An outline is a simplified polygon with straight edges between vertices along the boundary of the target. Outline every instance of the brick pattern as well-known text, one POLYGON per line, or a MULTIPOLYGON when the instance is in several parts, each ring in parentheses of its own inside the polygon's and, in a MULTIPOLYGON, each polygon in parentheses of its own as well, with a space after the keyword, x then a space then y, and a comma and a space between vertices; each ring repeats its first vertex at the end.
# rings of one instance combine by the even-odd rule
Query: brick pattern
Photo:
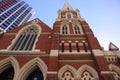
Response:
MULTIPOLYGON (((60 69, 66 65, 70 65, 76 69, 77 70, 83 65, 88 65, 94 69, 96 71, 97 71, 99 78, 99 80, 113 80, 115 79, 111 78, 111 74, 102 74, 101 76, 101 71, 109 71, 109 67, 108 66, 109 64, 113 64, 119 67, 120 67, 120 66, 119 62, 107 62, 104 57, 105 56, 96 56, 97 53, 93 53, 93 50, 102 50, 100 45, 97 39, 94 35, 92 31, 86 21, 82 21, 79 19, 75 20, 75 19, 66 20, 60 19, 62 20, 56 20, 54 24, 53 25, 53 29, 52 29, 44 23, 38 19, 36 19, 24 24, 23 24, 15 29, 6 33, 1 37, 0 36, 0 61, 1 61, 11 56, 12 56, 18 61, 20 68, 20 69, 26 64, 30 61, 37 57, 42 60, 46 64, 48 69, 48 73, 46 75, 46 80, 58 80, 58 75, 57 75, 60 69), (30 25, 31 24, 35 24, 39 25, 40 28, 41 26, 41 32, 35 45, 35 49, 33 50, 38 50, 39 52, 39 54, 33 53, 29 55, 30 54, 25 53, 25 55, 16 54, 12 55, 8 54, 3 54, 1 51, 2 50, 7 50, 7 48, 11 45, 13 40, 15 39, 19 32, 19 31, 25 27, 30 25), (64 35, 60 34, 60 28, 62 24, 65 20, 68 25, 69 25, 70 34, 64 35), (77 21, 82 28, 83 34, 77 35, 74 34, 73 26, 77 21), (68 51, 65 53, 66 52, 61 52, 62 47, 61 44, 64 40, 64 51, 68 51), (76 44, 76 40, 79 45, 80 51, 81 52, 77 52, 76 44), (69 52, 69 44, 70 42, 72 46, 72 52, 69 52), (56 51, 55 55, 50 55, 52 54, 51 50, 55 50, 56 51), (85 52, 85 48, 83 44, 84 42, 88 51, 89 52, 85 52), (42 55, 41 52, 44 52, 42 55), (58 54, 57 52, 58 50, 58 54)), ((69 11, 73 14, 73 18, 77 18, 76 13, 75 11, 69 11)), ((61 15, 65 15, 67 14, 66 10, 64 13, 64 10, 61 14, 61 15)), ((9 53, 9 50, 8 51, 9 53)), ((102 52, 101 53, 102 55, 102 52)))

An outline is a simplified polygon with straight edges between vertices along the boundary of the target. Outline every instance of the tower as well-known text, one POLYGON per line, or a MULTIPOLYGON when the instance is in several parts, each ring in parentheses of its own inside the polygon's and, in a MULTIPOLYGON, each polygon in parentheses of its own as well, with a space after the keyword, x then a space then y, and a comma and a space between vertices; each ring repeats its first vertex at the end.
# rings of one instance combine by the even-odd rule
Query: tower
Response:
POLYGON ((0 29, 4 31, 8 31, 15 28, 16 27, 22 24, 23 23, 24 23, 29 20, 29 18, 33 15, 34 11, 30 6, 23 1, 21 0, 1 0, 0 3, 0 29))
POLYGON ((2 80, 6 79, 21 80, 30 80, 30 79, 34 80, 38 79, 39 80, 119 80, 120 78, 120 52, 118 47, 112 43, 110 43, 109 47, 109 51, 106 51, 102 50, 100 45, 97 39, 94 35, 91 28, 90 28, 88 24, 80 15, 80 13, 78 9, 74 10, 68 2, 66 1, 62 9, 58 10, 58 16, 54 24, 53 25, 53 29, 52 29, 47 25, 39 19, 35 19, 26 23, 25 23, 18 27, 6 33, 1 32, 0 43, 0 77, 2 80))

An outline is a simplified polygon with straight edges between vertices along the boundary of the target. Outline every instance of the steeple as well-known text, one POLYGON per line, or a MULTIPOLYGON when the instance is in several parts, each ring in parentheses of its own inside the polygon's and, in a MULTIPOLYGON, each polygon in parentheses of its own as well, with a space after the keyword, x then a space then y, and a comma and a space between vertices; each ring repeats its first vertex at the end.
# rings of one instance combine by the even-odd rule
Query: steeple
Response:
POLYGON ((74 10, 73 9, 70 4, 69 4, 67 0, 66 0, 62 9, 62 11, 70 10, 74 10))

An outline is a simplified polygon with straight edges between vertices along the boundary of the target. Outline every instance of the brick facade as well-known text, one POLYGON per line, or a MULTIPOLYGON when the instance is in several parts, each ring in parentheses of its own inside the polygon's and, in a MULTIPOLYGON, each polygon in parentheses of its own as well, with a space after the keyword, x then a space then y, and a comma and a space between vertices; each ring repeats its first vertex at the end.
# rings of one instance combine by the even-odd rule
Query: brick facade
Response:
POLYGON ((119 80, 120 78, 120 64, 119 59, 120 54, 119 49, 112 49, 109 51, 103 51, 101 47, 91 28, 90 28, 88 24, 84 19, 80 17, 78 10, 72 10, 69 4, 65 2, 64 9, 60 10, 59 11, 58 17, 54 24, 52 29, 39 19, 35 19, 20 26, 15 29, 1 35, 0 40, 0 75, 2 75, 5 70, 7 70, 10 65, 14 68, 14 75, 13 80, 26 80, 29 75, 36 69, 36 66, 42 72, 44 80, 119 80), (40 33, 39 33, 33 48, 31 49, 33 50, 10 50, 10 49, 17 39, 18 38, 21 31, 30 26, 35 26, 35 25, 41 29, 40 33), (68 12, 69 13, 70 13, 72 17, 68 18, 67 17, 68 12), (76 30, 74 27, 76 24, 78 27, 76 30), (66 29, 65 30, 67 34, 64 34, 63 31, 64 29, 66 29), (67 24, 67 28, 62 27, 67 24), (78 35, 76 31, 80 32, 78 35))

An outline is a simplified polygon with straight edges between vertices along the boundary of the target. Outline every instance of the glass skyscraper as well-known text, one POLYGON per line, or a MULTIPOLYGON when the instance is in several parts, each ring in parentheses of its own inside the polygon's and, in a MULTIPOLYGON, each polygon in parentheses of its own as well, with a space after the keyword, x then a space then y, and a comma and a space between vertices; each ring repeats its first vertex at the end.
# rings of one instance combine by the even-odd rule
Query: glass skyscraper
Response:
POLYGON ((8 31, 15 28, 16 27, 22 24, 23 23, 24 23, 29 20, 29 18, 33 15, 34 11, 29 5, 24 2, 26 1, 18 0, 0 0, 0 30, 7 31, 8 31))

